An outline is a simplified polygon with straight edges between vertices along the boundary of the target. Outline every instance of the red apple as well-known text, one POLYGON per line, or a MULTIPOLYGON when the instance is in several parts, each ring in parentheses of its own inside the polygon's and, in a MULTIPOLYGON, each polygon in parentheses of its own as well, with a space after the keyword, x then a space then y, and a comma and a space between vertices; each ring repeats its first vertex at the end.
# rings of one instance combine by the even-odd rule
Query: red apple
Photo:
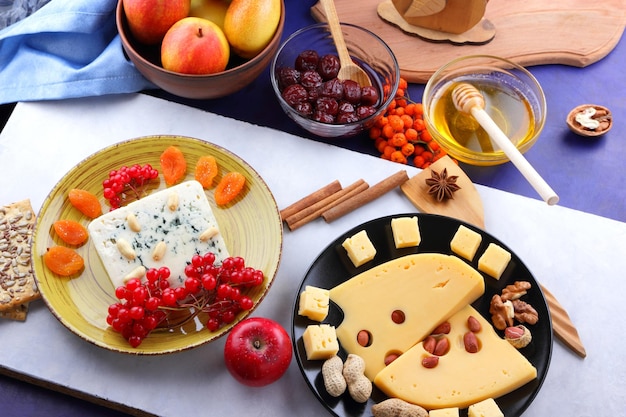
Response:
POLYGON ((190 9, 190 4, 191 0, 124 0, 123 3, 125 15, 131 32, 135 39, 142 43, 151 45, 160 43, 166 33, 171 26, 179 20, 188 16, 190 9))
POLYGON ((224 71, 228 63, 230 55, 230 48, 227 40, 222 30, 214 23, 206 19, 195 17, 187 17, 175 23, 168 31, 163 39, 161 47, 161 55, 162 65, 166 70, 187 74, 211 74, 224 71))
POLYGON ((247 386, 258 387, 264 386, 272 383, 279 379, 287 370, 292 358, 292 346, 290 338, 286 331, 278 322, 265 318, 255 317, 246 319, 235 325, 228 335, 224 349, 224 356, 227 369, 237 381, 247 386))

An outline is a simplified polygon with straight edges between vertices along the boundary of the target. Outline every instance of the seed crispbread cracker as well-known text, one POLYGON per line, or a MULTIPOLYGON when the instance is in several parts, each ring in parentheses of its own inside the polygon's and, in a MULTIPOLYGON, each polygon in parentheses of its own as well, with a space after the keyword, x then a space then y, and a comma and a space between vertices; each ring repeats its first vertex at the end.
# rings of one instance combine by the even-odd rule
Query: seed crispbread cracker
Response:
POLYGON ((40 298, 40 294, 35 282, 31 261, 31 250, 32 236, 35 220, 35 216, 29 200, 27 199, 0 207, 0 312, 7 312, 14 309, 19 309, 21 305, 40 298))

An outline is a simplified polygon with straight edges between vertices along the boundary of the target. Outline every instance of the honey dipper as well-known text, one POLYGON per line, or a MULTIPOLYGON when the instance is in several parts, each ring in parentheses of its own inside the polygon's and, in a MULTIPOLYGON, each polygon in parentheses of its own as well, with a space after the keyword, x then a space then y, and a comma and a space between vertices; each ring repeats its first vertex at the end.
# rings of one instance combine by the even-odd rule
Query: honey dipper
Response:
POLYGON ((452 99, 457 110, 466 113, 471 114, 482 127, 483 127, 490 137, 501 149, 509 159, 548 205, 554 205, 559 201, 559 197, 555 192, 524 157, 523 155, 485 111, 485 102, 481 93, 473 86, 467 83, 461 83, 456 86, 452 92, 452 99))

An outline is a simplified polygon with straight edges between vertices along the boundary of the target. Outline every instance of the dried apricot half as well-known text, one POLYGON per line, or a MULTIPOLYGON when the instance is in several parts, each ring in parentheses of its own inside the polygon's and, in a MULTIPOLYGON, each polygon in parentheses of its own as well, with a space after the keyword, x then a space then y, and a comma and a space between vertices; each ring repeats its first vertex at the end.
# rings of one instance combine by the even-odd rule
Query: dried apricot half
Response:
POLYGON ((243 189, 246 181, 244 175, 236 171, 232 171, 224 175, 216 187, 214 192, 215 200, 218 205, 225 205, 232 201, 243 189))
POLYGON ((86 190, 80 189, 71 189, 68 194, 69 199, 72 205, 77 209, 83 214, 88 217, 92 219, 97 217, 102 214, 102 210, 101 205, 97 197, 92 193, 86 190))
POLYGON ((64 242, 68 244, 77 246, 83 244, 87 240, 89 235, 87 229, 81 224, 73 220, 65 219, 67 220, 59 220, 53 223, 53 227, 56 233, 59 237, 64 242))
POLYGON ((196 164, 195 177, 196 181, 200 182, 205 189, 210 188, 212 185, 215 178, 218 173, 218 167, 217 162, 215 157, 211 156, 201 156, 196 164))
POLYGON ((84 266, 84 259, 73 249, 62 246, 55 246, 48 249, 47 251, 43 256, 44 263, 52 272, 65 277, 74 275, 80 272, 84 266))
POLYGON ((164 150, 160 157, 161 170, 163 174, 165 181, 168 186, 174 185, 178 182, 185 176, 187 167, 186 161, 184 155, 180 149, 172 145, 164 150))

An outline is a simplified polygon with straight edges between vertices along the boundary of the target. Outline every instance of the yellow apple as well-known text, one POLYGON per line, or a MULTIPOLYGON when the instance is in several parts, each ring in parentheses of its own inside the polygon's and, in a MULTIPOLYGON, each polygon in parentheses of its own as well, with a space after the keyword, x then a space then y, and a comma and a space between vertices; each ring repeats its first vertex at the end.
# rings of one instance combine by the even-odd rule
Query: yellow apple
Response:
POLYGON ((232 0, 230 5, 227 10, 224 22, 224 32, 234 52, 241 57, 249 59, 255 56, 268 45, 275 33, 279 23, 281 15, 281 0, 232 0))
POLYGON ((188 16, 190 8, 190 0, 123 0, 124 11, 130 31, 137 41, 148 45, 158 44, 163 38, 168 29, 179 20, 188 16))
POLYGON ((230 3, 230 0, 191 0, 191 4, 189 16, 199 17, 204 18, 213 22, 219 26, 223 30, 226 12, 230 3))
POLYGON ((211 74, 224 71, 228 63, 230 55, 230 48, 227 40, 222 30, 214 23, 206 19, 195 17, 187 17, 175 23, 166 33, 161 46, 161 55, 162 65, 166 70, 187 74, 211 74))

